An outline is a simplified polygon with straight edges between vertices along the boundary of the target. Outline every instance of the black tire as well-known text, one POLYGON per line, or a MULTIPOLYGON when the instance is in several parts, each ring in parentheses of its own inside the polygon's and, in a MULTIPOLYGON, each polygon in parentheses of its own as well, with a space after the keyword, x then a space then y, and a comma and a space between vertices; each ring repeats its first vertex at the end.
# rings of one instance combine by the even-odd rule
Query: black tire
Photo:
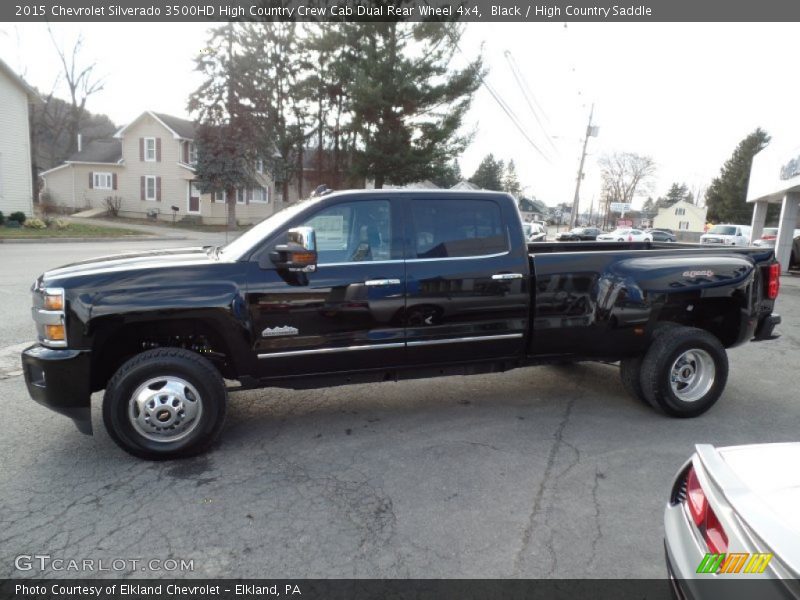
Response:
POLYGON ((643 356, 637 356, 624 359, 620 362, 620 376, 624 387, 629 394, 646 405, 656 407, 651 404, 644 394, 641 383, 641 368, 643 360, 643 356))
POLYGON ((720 397, 727 381, 728 371, 728 361, 725 349, 716 337, 704 330, 681 326, 668 327, 656 337, 644 357, 641 367, 640 383, 645 397, 653 406, 657 406, 668 415, 680 418, 690 418, 698 416, 710 409, 720 397), (678 372, 680 366, 676 361, 682 357, 687 359, 684 363, 685 370, 678 374, 682 376, 686 375, 692 383, 677 382, 678 391, 672 385, 673 366, 678 372))
MULTIPOLYGON (((629 357, 620 361, 620 375, 623 385, 630 395, 636 398, 646 405, 657 409, 659 405, 651 404, 646 397, 642 388, 641 381, 641 369, 644 356, 629 357)), ((680 325, 676 323, 667 321, 656 324, 653 330, 652 339, 655 339, 665 333, 680 325)))
POLYGON ((190 351, 176 348, 159 348, 136 355, 121 366, 108 383, 103 402, 103 417, 105 426, 112 439, 125 451, 135 456, 150 460, 171 459, 191 456, 204 452, 218 437, 223 426, 227 407, 227 393, 221 374, 208 360, 190 351), (150 397, 143 412, 139 410, 140 404, 132 402, 134 394, 140 397, 150 397), (167 415, 168 427, 159 427, 163 415, 167 415), (166 389, 183 390, 170 397, 166 389), (145 384, 163 378, 165 386, 155 381, 149 387, 145 384), (194 413, 198 416, 187 419, 185 415, 194 413), (153 414, 149 412, 152 402, 153 414))

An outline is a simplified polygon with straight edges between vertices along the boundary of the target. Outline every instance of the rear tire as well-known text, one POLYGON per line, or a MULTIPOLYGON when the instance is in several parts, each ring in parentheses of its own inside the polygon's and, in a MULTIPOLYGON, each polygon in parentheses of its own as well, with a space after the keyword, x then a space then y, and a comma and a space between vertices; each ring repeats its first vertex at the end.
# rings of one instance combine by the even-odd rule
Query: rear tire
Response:
POLYGON ((227 405, 227 392, 220 373, 208 360, 192 352, 176 348, 159 348, 138 354, 123 364, 108 383, 103 402, 103 419, 109 435, 125 451, 140 458, 155 460, 192 456, 203 452, 217 439, 223 426, 227 405))
POLYGON ((642 361, 640 382, 645 397, 653 406, 657 406, 668 415, 680 418, 690 418, 698 416, 710 409, 720 397, 727 381, 728 371, 728 361, 725 349, 716 337, 704 330, 688 327, 679 326, 666 329, 653 342, 642 361))
POLYGON ((624 387, 629 394, 647 406, 653 406, 646 397, 642 388, 641 381, 641 368, 643 360, 643 356, 637 356, 624 359, 620 362, 620 376, 624 387))

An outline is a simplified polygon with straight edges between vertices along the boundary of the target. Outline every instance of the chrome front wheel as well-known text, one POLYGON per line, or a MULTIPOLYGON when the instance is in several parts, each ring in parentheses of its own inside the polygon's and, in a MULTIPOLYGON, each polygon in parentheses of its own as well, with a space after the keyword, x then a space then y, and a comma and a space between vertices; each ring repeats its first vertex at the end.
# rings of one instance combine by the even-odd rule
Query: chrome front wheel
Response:
POLYGON ((127 452, 146 459, 168 459, 195 455, 209 448, 218 437, 223 425, 227 406, 227 394, 222 376, 212 363, 198 354, 179 348, 158 348, 143 352, 122 364, 107 385, 103 403, 103 417, 106 428, 114 441, 127 452))
POLYGON ((132 426, 142 436, 156 442, 173 442, 190 435, 197 426, 202 415, 202 399, 196 388, 183 379, 171 376, 151 378, 136 389, 129 401, 129 418, 132 426))

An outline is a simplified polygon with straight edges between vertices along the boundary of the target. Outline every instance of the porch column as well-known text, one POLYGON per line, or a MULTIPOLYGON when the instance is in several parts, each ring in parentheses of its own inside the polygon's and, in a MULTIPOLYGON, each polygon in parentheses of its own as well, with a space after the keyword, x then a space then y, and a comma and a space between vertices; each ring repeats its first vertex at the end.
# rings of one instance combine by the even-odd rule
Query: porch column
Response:
POLYGON ((778 232, 775 249, 776 257, 781 265, 782 273, 788 270, 791 251, 793 240, 793 233, 796 225, 800 203, 800 193, 796 192, 789 192, 784 197, 782 203, 778 232))
POLYGON ((766 201, 756 201, 754 204, 754 208, 751 225, 752 229, 751 238, 751 242, 756 240, 762 237, 763 230, 766 220, 769 203, 766 201))

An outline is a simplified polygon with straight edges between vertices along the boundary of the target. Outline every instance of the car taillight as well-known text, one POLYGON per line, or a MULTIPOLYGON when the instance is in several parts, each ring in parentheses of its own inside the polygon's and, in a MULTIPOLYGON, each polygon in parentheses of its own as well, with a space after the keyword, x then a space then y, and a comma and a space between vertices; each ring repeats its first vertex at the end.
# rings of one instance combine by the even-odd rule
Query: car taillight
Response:
POLYGON ((687 478, 687 499, 690 513, 695 524, 699 526, 705 521, 708 507, 707 499, 697 478, 694 468, 691 468, 687 478))
POLYGON ((712 509, 708 508, 705 526, 704 538, 710 552, 717 554, 726 553, 728 548, 728 538, 722 526, 712 509))
POLYGON ((779 263, 775 262, 767 267, 767 276, 765 282, 765 289, 766 297, 772 300, 776 299, 779 293, 780 285, 780 276, 781 268, 779 263))
POLYGON ((686 499, 691 517, 701 534, 710 552, 718 554, 727 552, 728 538, 719 520, 713 510, 708 504, 708 500, 695 472, 694 468, 690 468, 687 477, 687 488, 686 499))

